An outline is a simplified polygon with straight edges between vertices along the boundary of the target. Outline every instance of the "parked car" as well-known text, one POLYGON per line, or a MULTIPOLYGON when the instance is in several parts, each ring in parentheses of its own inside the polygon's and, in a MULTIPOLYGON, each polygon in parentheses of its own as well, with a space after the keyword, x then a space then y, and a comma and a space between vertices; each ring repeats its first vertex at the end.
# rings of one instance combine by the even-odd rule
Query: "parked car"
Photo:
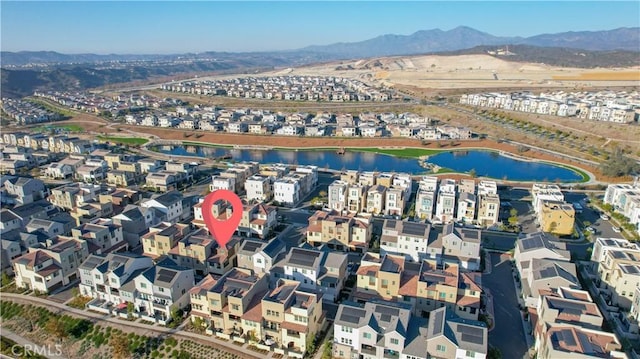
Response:
POLYGON ((586 228, 587 231, 591 233, 595 233, 596 232, 594 228, 590 226, 586 228))
POLYGON ((616 226, 612 227, 612 230, 617 233, 620 233, 621 232, 621 228, 616 226))
POLYGON ((609 220, 610 218, 609 216, 603 213, 603 214, 600 215, 600 218, 603 220, 609 220))

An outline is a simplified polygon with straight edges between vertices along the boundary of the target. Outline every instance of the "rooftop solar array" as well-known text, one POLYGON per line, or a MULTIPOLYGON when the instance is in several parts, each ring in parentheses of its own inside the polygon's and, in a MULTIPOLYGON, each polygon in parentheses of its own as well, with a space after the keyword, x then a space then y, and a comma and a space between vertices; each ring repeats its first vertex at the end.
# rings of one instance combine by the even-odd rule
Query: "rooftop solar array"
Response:
POLYGON ((250 240, 246 241, 245 242, 242 247, 245 250, 250 252, 254 252, 263 245, 262 244, 261 242, 253 241, 248 241, 250 240))
POLYGON ((392 317, 388 314, 383 314, 382 316, 381 314, 380 320, 384 322, 390 322, 392 317))
POLYGON ((399 316, 400 311, 399 310, 398 308, 393 308, 385 306, 379 305, 377 305, 375 311, 377 313, 381 314, 385 314, 390 315, 395 317, 399 316))
POLYGON ((292 254, 289 261, 292 264, 296 265, 300 265, 310 267, 313 265, 320 254, 319 252, 308 251, 296 249, 292 249, 292 254))
POLYGON ((469 238, 478 239, 480 238, 480 231, 476 230, 468 229, 462 229, 461 231, 464 236, 469 238))
POLYGON ((539 248, 543 246, 542 239, 538 236, 536 236, 536 237, 524 239, 522 241, 522 247, 526 250, 528 250, 532 248, 539 248))
POLYGON ((386 222, 385 227, 388 228, 395 228, 396 226, 396 220, 386 220, 386 222))
POLYGON ((171 282, 171 280, 175 277, 176 273, 177 272, 165 269, 160 269, 157 276, 157 280, 163 282, 171 282))
POLYGON ((423 236, 427 228, 427 225, 419 223, 409 222, 404 222, 403 225, 402 233, 405 234, 417 236, 423 236))
POLYGON ((100 265, 104 260, 105 259, 98 257, 92 256, 86 260, 83 264, 85 267, 90 268, 94 268, 100 265))
POLYGON ((443 324, 444 317, 444 313, 443 311, 439 311, 435 313, 434 320, 434 334, 438 334, 441 333, 443 324))
POLYGON ((344 321, 345 322, 355 324, 359 323, 360 319, 364 317, 366 315, 366 311, 364 310, 359 309, 355 308, 350 308, 347 310, 343 310, 340 320, 344 321))
POLYGON ((483 329, 464 325, 459 325, 458 330, 461 334, 461 339, 466 342, 481 345, 484 343, 484 334, 483 329))

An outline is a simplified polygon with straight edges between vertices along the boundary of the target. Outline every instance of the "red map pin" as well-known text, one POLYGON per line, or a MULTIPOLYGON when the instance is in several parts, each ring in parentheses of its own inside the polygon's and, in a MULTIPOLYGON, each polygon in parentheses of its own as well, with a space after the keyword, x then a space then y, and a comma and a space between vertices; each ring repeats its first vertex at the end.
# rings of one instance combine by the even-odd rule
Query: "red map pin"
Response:
POLYGON ((224 247, 232 237, 238 226, 242 217, 243 209, 243 205, 241 200, 234 192, 227 190, 216 190, 205 197, 202 207, 202 213, 203 219, 208 229, 220 247, 224 247), (219 220, 215 218, 212 211, 214 203, 219 200, 223 200, 229 202, 232 207, 232 216, 224 220, 219 220))

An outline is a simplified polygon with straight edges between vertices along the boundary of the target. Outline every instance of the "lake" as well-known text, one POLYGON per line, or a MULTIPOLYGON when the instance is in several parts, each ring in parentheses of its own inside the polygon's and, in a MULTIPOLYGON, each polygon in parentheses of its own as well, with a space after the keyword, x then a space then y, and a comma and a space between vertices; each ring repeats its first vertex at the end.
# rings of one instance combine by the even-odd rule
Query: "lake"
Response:
MULTIPOLYGON (((413 174, 423 174, 427 172, 420 164, 419 159, 403 158, 366 152, 346 152, 342 156, 331 150, 306 151, 284 150, 261 150, 237 149, 189 145, 185 146, 160 145, 151 147, 151 149, 164 154, 213 158, 230 155, 233 161, 256 161, 261 163, 308 164, 335 170, 341 170, 350 169, 364 171, 399 172, 407 172, 413 174)), ((445 152, 429 157, 428 162, 459 172, 467 172, 474 168, 477 175, 500 179, 531 181, 554 181, 558 179, 564 182, 577 181, 581 180, 581 175, 565 168, 545 163, 524 161, 509 157, 503 156, 496 152, 472 150, 445 152)))

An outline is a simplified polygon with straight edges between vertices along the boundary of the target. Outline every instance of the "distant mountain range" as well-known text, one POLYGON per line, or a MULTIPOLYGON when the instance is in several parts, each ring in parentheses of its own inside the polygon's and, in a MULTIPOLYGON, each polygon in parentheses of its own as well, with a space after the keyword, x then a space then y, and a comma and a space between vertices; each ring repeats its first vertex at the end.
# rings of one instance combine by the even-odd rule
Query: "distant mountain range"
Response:
POLYGON ((541 47, 557 47, 597 51, 623 50, 640 52, 640 28, 620 28, 612 30, 599 31, 566 32, 554 34, 543 34, 525 38, 519 37, 499 37, 464 26, 461 26, 448 31, 437 29, 419 31, 410 35, 384 35, 360 42, 342 43, 320 46, 310 46, 303 49, 310 52, 326 54, 339 58, 360 58, 384 56, 430 53, 461 50, 486 45, 529 45, 541 47))
POLYGON ((462 50, 485 45, 529 45, 541 47, 556 47, 597 51, 623 50, 640 52, 640 28, 621 28, 604 31, 567 32, 552 34, 543 34, 530 37, 504 37, 496 36, 467 27, 461 26, 448 31, 437 29, 419 31, 410 35, 397 35, 389 34, 358 42, 340 43, 318 46, 309 46, 302 49, 286 51, 258 52, 242 54, 236 53, 212 52, 165 55, 129 55, 111 54, 107 55, 87 54, 63 54, 51 51, 0 52, 0 60, 3 66, 21 66, 31 64, 71 64, 109 62, 163 62, 181 60, 198 60, 218 61, 228 59, 237 60, 240 55, 279 57, 286 61, 295 57, 299 63, 306 60, 324 61, 398 55, 407 55, 462 50))

